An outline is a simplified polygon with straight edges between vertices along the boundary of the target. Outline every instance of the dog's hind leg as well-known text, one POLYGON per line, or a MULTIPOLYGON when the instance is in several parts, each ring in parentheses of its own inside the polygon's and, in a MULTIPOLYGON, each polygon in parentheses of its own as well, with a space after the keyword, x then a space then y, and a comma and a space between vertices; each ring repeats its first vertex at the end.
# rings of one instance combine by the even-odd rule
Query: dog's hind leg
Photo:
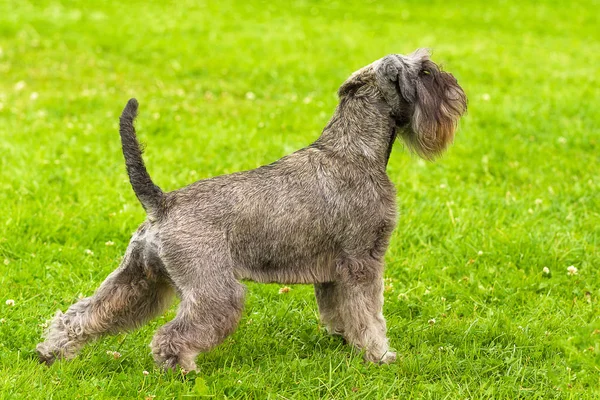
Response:
POLYGON ((177 258, 180 262, 184 259, 188 260, 184 268, 182 264, 166 266, 181 299, 176 317, 157 331, 151 345, 155 360, 162 368, 174 370, 179 366, 185 371, 191 371, 196 369, 195 359, 200 352, 207 352, 219 344, 236 329, 242 314, 245 296, 245 286, 238 282, 231 271, 221 264, 223 260, 205 255, 189 258, 185 257, 177 258))
POLYGON ((364 356, 367 361, 378 363, 390 363, 395 361, 396 354, 389 351, 388 340, 386 336, 386 323, 382 313, 383 303, 383 263, 372 258, 364 260, 344 260, 338 264, 339 279, 336 283, 337 289, 336 291, 339 317, 343 324, 343 336, 347 341, 365 352, 364 356))
POLYGON ((64 314, 59 311, 51 322, 44 341, 36 347, 41 362, 51 365, 56 359, 64 358, 68 359, 73 358, 86 343, 106 333, 115 333, 137 327, 151 318, 163 312, 171 303, 174 292, 171 285, 166 278, 153 263, 160 263, 159 259, 151 257, 144 259, 143 248, 133 239, 120 266, 120 267, 108 276, 93 296, 81 300, 71 306, 64 314))

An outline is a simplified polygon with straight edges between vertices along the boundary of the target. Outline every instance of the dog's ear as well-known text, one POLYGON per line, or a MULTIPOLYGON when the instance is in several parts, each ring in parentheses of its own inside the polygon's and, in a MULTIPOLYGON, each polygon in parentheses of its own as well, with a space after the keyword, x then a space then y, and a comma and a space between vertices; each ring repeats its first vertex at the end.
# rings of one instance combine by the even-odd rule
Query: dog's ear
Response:
POLYGON ((396 108, 398 101, 397 94, 401 95, 403 100, 413 104, 416 100, 416 79, 422 64, 429 59, 430 53, 428 49, 419 49, 407 56, 393 55, 386 56, 377 62, 380 63, 376 66, 378 83, 386 99, 392 108, 396 108))
POLYGON ((416 99, 416 88, 418 76, 422 68, 422 65, 430 60, 430 50, 425 48, 420 48, 415 51, 403 59, 398 72, 398 85, 400 93, 405 100, 411 103, 415 103, 416 99))

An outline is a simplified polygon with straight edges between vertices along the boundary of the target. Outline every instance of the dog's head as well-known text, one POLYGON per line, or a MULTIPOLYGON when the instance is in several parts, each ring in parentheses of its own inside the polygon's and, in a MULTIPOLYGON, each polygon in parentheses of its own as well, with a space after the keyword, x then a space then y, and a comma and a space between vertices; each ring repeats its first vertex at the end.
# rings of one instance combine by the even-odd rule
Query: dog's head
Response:
POLYGON ((376 93, 389 107, 390 116, 395 120, 398 131, 410 148, 422 157, 432 159, 443 152, 453 139, 458 121, 467 109, 467 101, 465 93, 451 74, 443 71, 431 60, 429 50, 419 49, 407 56, 393 54, 382 58, 354 73, 340 88, 338 93, 341 99, 346 96, 376 93))

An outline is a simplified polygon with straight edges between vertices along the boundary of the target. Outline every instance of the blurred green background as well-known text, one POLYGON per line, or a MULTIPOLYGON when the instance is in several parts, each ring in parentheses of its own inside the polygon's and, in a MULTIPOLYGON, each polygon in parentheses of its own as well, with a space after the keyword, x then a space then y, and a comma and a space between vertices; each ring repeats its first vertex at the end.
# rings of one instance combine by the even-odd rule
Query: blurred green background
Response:
POLYGON ((598 2, 506 1, 357 1, 319 2, 191 1, 147 2, 6 1, 0 3, 0 398, 178 398, 182 397, 243 398, 598 398, 600 394, 600 322, 597 300, 600 295, 600 130, 598 2), (419 47, 433 48, 433 59, 455 75, 469 97, 469 110, 446 157, 433 164, 421 161, 396 144, 387 170, 397 186, 400 219, 387 255, 386 314, 391 344, 400 354, 397 364, 379 367, 368 365, 338 338, 328 337, 319 325, 312 287, 297 285, 287 294, 278 295, 279 285, 249 284, 247 307, 238 331, 217 349, 198 358, 199 373, 186 376, 160 373, 154 366, 147 346, 155 329, 173 316, 175 308, 136 332, 103 339, 85 348, 76 361, 39 366, 33 350, 52 314, 93 291, 120 260, 130 236, 145 216, 127 181, 117 131, 118 115, 130 96, 140 100, 139 136, 148 146, 145 159, 154 181, 168 191, 198 179, 253 168, 273 161, 315 140, 335 109, 337 88, 353 71, 389 53, 408 53, 419 47), (576 267, 578 274, 568 275, 568 266, 576 267))

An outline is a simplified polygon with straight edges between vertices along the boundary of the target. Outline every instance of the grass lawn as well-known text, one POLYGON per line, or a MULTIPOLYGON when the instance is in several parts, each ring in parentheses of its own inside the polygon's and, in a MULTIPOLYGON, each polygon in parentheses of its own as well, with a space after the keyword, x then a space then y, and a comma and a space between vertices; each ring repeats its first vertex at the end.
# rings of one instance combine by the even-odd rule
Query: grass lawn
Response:
POLYGON ((193 397, 232 398, 433 399, 600 398, 600 82, 597 74, 600 57, 596 1, 381 2, 349 1, 240 2, 182 0, 165 4, 153 1, 0 1, 0 399, 179 398, 193 397), (456 76, 469 97, 469 113, 462 121, 454 144, 442 160, 432 164, 411 156, 398 142, 387 169, 398 190, 399 220, 387 256, 385 307, 391 345, 398 351, 398 363, 387 366, 366 365, 359 354, 320 327, 312 286, 294 285, 288 293, 279 294, 280 285, 249 284, 245 313, 238 330, 214 351, 198 356, 199 374, 165 374, 154 367, 148 346, 154 331, 174 316, 175 307, 137 331, 102 339, 86 347, 74 361, 39 366, 34 350, 49 318, 95 288, 117 266, 131 234, 146 217, 127 181, 117 128, 119 114, 129 97, 140 100, 139 136, 148 146, 145 158, 154 181, 168 191, 195 180, 265 165, 315 140, 335 109, 337 88, 351 72, 389 53, 408 53, 419 47, 432 47, 433 57, 456 76))

